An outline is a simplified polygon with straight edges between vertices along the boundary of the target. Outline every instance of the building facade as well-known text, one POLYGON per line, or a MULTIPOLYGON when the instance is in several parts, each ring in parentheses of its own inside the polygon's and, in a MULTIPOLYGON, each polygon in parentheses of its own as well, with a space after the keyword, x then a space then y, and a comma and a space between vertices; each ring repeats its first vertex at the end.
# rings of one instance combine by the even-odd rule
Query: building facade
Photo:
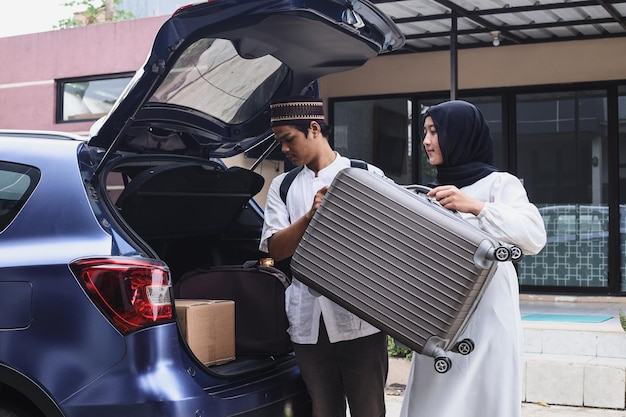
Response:
POLYGON ((95 119, 107 111, 135 72, 144 62, 150 50, 154 37, 167 16, 155 17, 100 24, 11 37, 0 38, 0 55, 6 59, 0 70, 0 127, 6 129, 34 129, 70 131, 85 134, 95 119))

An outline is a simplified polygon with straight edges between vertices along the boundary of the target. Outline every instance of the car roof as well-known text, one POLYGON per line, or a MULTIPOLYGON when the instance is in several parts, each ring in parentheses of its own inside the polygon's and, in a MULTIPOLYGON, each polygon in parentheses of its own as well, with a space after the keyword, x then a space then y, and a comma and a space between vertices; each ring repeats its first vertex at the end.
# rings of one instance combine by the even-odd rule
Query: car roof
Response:
POLYGON ((0 136, 7 137, 17 137, 26 138, 45 139, 68 140, 74 140, 83 141, 88 138, 73 133, 56 131, 40 130, 31 130, 9 129, 0 129, 0 136))
POLYGON ((254 0, 224 1, 216 0, 179 9, 159 30, 149 56, 107 116, 95 123, 90 132, 89 145, 116 151, 143 153, 169 153, 224 158, 244 152, 270 135, 268 105, 273 98, 303 94, 318 95, 311 83, 325 75, 358 67, 377 55, 400 48, 404 42, 404 37, 392 21, 368 1, 311 0, 305 8, 300 1, 254 0))

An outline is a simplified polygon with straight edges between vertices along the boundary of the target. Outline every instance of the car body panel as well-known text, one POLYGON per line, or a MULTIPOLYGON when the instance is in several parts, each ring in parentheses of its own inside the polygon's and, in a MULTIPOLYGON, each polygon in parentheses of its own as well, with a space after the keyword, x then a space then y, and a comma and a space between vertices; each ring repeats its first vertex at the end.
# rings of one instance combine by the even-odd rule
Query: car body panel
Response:
POLYGON ((63 401, 62 407, 70 411, 71 415, 96 417, 113 415, 121 417, 143 415, 155 415, 172 416, 201 415, 216 416, 237 415, 250 409, 258 400, 259 396, 275 400, 295 397, 301 394, 302 383, 297 372, 292 369, 286 369, 284 373, 267 375, 267 379, 251 378, 247 383, 208 376, 200 368, 185 367, 181 358, 176 326, 170 324, 135 333, 126 338, 127 353, 121 361, 82 390, 63 401), (196 375, 203 375, 206 380, 199 382, 194 380, 196 375), (203 385, 212 387, 209 392, 205 392, 203 385), (285 384, 285 374, 292 383, 285 384))
POLYGON ((7 137, 31 138, 34 136, 38 138, 63 139, 61 140, 76 140, 83 141, 87 139, 86 137, 73 133, 68 132, 54 131, 32 130, 2 129, 2 135, 7 137))
MULTIPOLYGON (((15 303, 20 303, 20 310, 13 326, 4 327, 0 341, 3 362, 8 363, 16 370, 27 375, 37 375, 37 383, 50 388, 52 394, 59 398, 68 396, 120 360, 124 356, 123 338, 93 306, 68 268, 68 264, 73 258, 111 252, 111 236, 101 228, 91 210, 80 176, 77 161, 77 151, 83 145, 80 141, 21 138, 17 141, 5 138, 0 133, 0 155, 11 156, 12 162, 37 166, 42 174, 36 189, 14 220, 1 234, 0 247, 2 262, 0 269, 0 288, 13 288, 11 303, 0 303, 0 316, 13 317, 15 303), (98 341, 104 336, 109 342, 105 347, 98 341), (49 364, 44 373, 39 367, 41 362, 49 364), (59 218, 57 205, 62 206, 64 215, 59 218), (72 309, 61 309, 57 305, 72 305, 72 309), (46 340, 44 349, 41 341, 46 340)), ((3 292, 3 298, 10 295, 3 292)))
POLYGON ((91 209, 80 174, 77 159, 78 150, 84 143, 77 141, 60 141, 44 139, 21 139, 17 141, 0 137, 0 155, 11 155, 11 162, 38 167, 41 171, 41 177, 36 190, 23 207, 13 222, 3 232, 0 241, 0 251, 3 255, 2 266, 48 264, 61 261, 68 262, 77 257, 110 252, 111 248, 111 237, 98 223, 91 209), (55 217, 54 205, 63 205, 64 217, 55 217), (56 188, 55 184, 66 184, 56 188), (64 204, 70 200, 73 204, 64 204), (24 218, 28 221, 18 221, 24 218), (63 233, 57 233, 61 229, 63 233))

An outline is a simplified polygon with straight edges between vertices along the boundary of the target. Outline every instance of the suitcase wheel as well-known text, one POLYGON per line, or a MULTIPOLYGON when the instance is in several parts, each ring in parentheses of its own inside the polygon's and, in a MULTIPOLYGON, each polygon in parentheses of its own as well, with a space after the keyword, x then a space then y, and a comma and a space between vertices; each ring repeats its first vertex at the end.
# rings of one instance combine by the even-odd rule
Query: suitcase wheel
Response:
POLYGON ((523 258, 523 254, 521 249, 520 248, 516 246, 512 246, 511 249, 511 261, 514 262, 519 262, 523 258))
POLYGON ((435 357, 434 367, 437 373, 445 373, 450 369, 452 365, 451 360, 447 357, 437 357, 436 359, 435 357))
POLYGON ((494 254, 496 260, 502 262, 508 261, 511 260, 512 256, 512 250, 508 247, 502 246, 500 246, 495 249, 494 254))
POLYGON ((463 355, 467 355, 471 353, 474 349, 475 346, 473 341, 470 339, 464 339, 455 344, 455 345, 452 351, 463 355))

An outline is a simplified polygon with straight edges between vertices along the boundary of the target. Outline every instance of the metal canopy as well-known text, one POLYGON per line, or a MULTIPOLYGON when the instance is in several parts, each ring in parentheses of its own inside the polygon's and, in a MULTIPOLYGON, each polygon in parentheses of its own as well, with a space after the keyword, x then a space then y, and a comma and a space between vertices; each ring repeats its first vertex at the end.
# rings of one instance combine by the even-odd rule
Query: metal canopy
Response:
POLYGON ((579 1, 557 0, 536 1, 529 0, 372 0, 379 8, 396 22, 406 37, 406 44, 398 53, 426 52, 451 49, 451 35, 454 40, 454 28, 452 16, 456 15, 456 40, 458 49, 482 47, 492 47, 498 45, 516 45, 574 40, 597 39, 616 37, 626 37, 626 0, 584 0, 579 1))

